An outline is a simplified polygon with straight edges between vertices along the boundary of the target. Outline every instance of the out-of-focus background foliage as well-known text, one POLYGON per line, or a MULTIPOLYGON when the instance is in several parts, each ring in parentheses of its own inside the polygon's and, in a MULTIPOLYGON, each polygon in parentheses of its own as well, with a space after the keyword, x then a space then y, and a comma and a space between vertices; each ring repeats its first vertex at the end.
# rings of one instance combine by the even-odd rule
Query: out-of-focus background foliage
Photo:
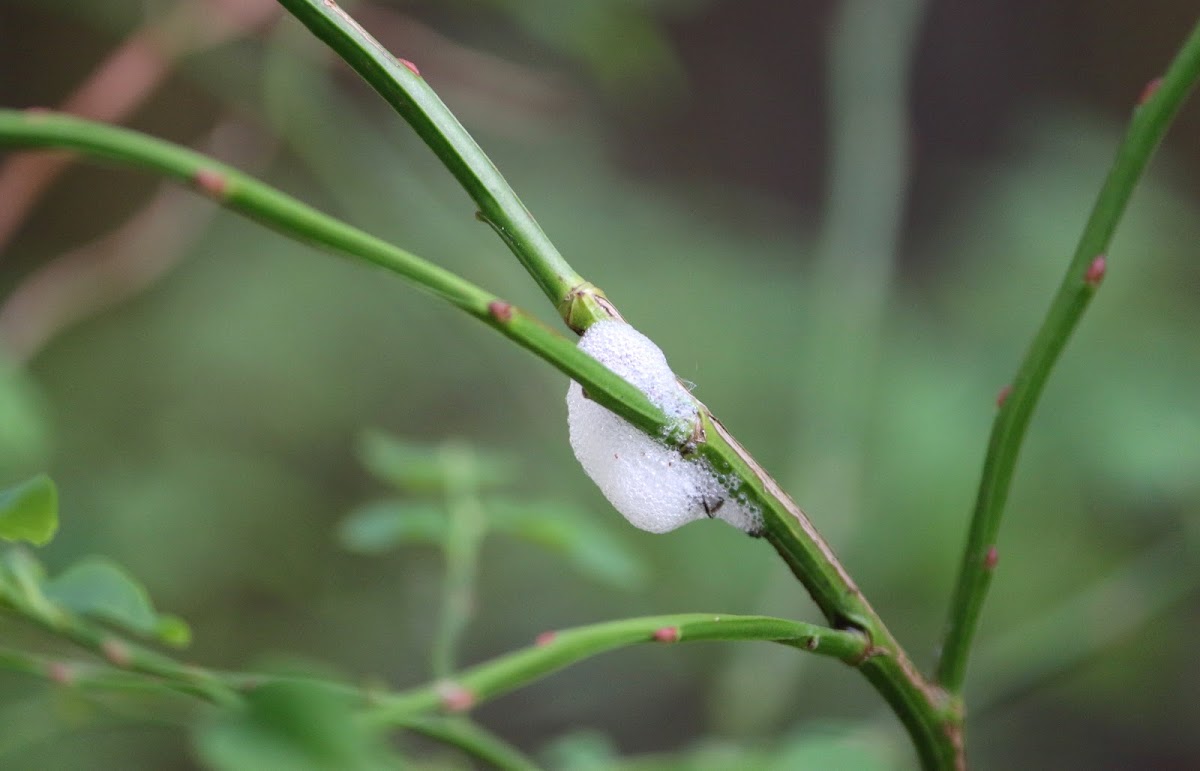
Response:
MULTIPOLYGON (((932 661, 998 390, 1010 375, 1048 302, 1134 102, 1194 22, 1195 3, 1087 2, 776 3, 769 0, 471 0, 411 2, 357 2, 354 12, 398 55, 414 60, 501 168, 569 260, 665 349, 674 367, 812 515, 921 664, 932 661)), ((240 669, 282 652, 399 686, 424 681, 441 569, 436 551, 414 547, 376 558, 347 553, 336 543, 337 522, 354 507, 387 492, 356 460, 356 437, 372 426, 431 446, 451 437, 506 456, 521 469, 512 494, 583 510, 644 565, 645 582, 624 590, 588 578, 543 549, 501 538, 486 544, 477 613, 462 657, 469 663, 527 643, 541 630, 629 615, 698 610, 819 616, 767 547, 715 522, 656 537, 629 529, 585 479, 565 443, 564 378, 486 329, 391 277, 327 257, 188 198, 159 199, 156 180, 87 166, 67 171, 0 248, 0 332, 7 344, 0 380, 0 485, 48 469, 60 486, 65 526, 44 558, 52 567, 97 552, 118 560, 149 585, 159 607, 188 619, 196 632, 190 659, 240 669), (154 199, 161 208, 113 236, 154 199)), ((1120 229, 1106 282, 1045 393, 1023 454, 1000 545, 1000 564, 972 668, 970 747, 980 768, 1200 767, 1195 536, 1200 509, 1200 209, 1200 110, 1183 113, 1120 229)), ((140 27, 169 17, 148 39, 185 52, 121 120, 151 133, 213 150, 291 192, 553 318, 537 291, 419 139, 290 19, 271 19, 274 4, 216 0, 0 0, 0 104, 57 106, 140 27)), ((679 754, 726 767, 904 767, 912 761, 899 730, 853 672, 767 645, 636 648, 594 660, 478 710, 480 721, 555 766, 608 767, 607 756, 679 754)), ((7 768, 187 768, 197 764, 185 731, 55 698, 40 681, 0 677, 0 766, 7 768)), ((153 66, 134 55, 99 92, 111 104, 153 66)))

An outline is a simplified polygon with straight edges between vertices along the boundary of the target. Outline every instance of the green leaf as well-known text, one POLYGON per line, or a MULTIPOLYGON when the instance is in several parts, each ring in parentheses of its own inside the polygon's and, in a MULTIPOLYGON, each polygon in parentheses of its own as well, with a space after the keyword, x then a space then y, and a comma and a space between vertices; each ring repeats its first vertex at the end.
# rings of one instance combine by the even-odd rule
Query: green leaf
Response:
POLYGON ((182 620, 172 616, 160 616, 155 610, 146 589, 122 567, 109 559, 101 557, 89 557, 75 564, 53 579, 44 584, 43 590, 47 598, 73 613, 109 623, 117 627, 140 635, 153 637, 170 644, 183 645, 190 641, 190 630, 182 620))
POLYGON ((42 465, 49 453, 51 431, 43 398, 24 370, 0 357, 0 475, 23 476, 42 465))
POLYGON ((888 736, 864 724, 846 723, 829 723, 811 728, 795 738, 782 744, 769 767, 770 771, 784 771, 788 769, 831 769, 835 768, 858 769, 862 771, 888 771, 897 767, 894 748, 888 736))
POLYGON ((42 474, 16 486, 0 491, 0 538, 11 541, 23 540, 39 546, 46 544, 52 539, 58 527, 58 497, 55 485, 49 477, 42 474))
POLYGON ((485 500, 491 529, 528 541, 563 557, 580 573, 596 580, 625 589, 635 588, 645 581, 646 569, 630 550, 607 529, 588 516, 566 505, 550 502, 519 502, 500 499, 485 500))
MULTIPOLYGON (((362 463, 373 475, 405 492, 423 493, 444 491, 452 481, 449 457, 444 447, 433 447, 408 442, 382 432, 373 430, 362 433, 359 444, 359 453, 362 463)), ((515 475, 513 464, 501 457, 469 448, 455 447, 455 453, 469 453, 470 480, 465 480, 477 488, 494 488, 511 482, 515 475)), ((454 457, 457 467, 461 469, 464 465, 461 457, 454 457)))
POLYGON ((217 720, 202 728, 195 737, 196 746, 205 764, 219 771, 369 771, 398 768, 399 764, 387 754, 380 742, 355 721, 352 699, 314 683, 282 682, 261 686, 247 695, 245 708, 225 713, 217 720))
POLYGON ((368 554, 378 554, 406 544, 440 544, 444 542, 448 531, 446 515, 440 506, 430 503, 395 500, 381 500, 364 505, 351 512, 341 523, 338 530, 339 542, 349 551, 368 554))

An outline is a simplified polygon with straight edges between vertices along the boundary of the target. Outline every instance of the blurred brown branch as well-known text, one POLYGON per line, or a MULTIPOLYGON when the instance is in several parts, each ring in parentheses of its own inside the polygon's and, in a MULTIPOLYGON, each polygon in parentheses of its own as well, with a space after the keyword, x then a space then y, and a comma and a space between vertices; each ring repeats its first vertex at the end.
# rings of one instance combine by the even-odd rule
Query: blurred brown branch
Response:
MULTIPOLYGON (((61 104, 60 111, 107 122, 120 122, 129 116, 163 84, 176 61, 186 56, 254 32, 273 22, 279 15, 279 6, 272 0, 190 0, 171 7, 164 15, 151 19, 129 35, 61 104)), ((72 157, 69 153, 14 154, 0 166, 0 253, 44 193, 70 164, 72 157)))

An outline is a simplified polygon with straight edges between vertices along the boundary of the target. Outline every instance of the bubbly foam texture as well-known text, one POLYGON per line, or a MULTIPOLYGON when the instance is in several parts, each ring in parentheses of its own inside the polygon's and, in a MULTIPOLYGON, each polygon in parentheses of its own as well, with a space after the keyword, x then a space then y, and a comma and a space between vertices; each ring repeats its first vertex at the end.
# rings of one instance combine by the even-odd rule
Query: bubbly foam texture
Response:
MULTIPOLYGON (((666 533, 694 520, 717 517, 747 532, 761 532, 762 518, 756 507, 746 501, 744 495, 733 495, 704 458, 684 458, 678 450, 664 446, 605 408, 584 396, 580 384, 571 382, 567 396, 570 444, 578 461, 609 502, 634 526, 653 533, 666 533)), ((694 426, 698 419, 697 405, 669 367, 661 350, 650 340, 625 322, 609 320, 594 323, 580 339, 579 348, 611 369, 641 391, 672 420, 694 426)))

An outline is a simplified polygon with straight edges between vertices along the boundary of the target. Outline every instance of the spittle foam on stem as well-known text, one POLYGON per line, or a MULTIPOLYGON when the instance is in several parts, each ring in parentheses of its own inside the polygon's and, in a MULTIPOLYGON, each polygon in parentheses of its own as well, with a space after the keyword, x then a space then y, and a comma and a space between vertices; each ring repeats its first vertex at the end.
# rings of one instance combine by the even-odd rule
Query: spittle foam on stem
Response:
MULTIPOLYGON (((655 533, 666 533, 694 520, 717 517, 744 531, 754 533, 761 531, 761 517, 757 508, 729 491, 707 461, 698 457, 683 457, 678 450, 662 444, 587 397, 578 383, 570 382, 567 399, 570 444, 579 463, 608 500, 636 528, 655 533)), ((648 338, 623 321, 607 320, 594 323, 580 339, 578 347, 639 389, 672 420, 694 426, 699 419, 697 405, 669 367, 662 351, 648 338)))

